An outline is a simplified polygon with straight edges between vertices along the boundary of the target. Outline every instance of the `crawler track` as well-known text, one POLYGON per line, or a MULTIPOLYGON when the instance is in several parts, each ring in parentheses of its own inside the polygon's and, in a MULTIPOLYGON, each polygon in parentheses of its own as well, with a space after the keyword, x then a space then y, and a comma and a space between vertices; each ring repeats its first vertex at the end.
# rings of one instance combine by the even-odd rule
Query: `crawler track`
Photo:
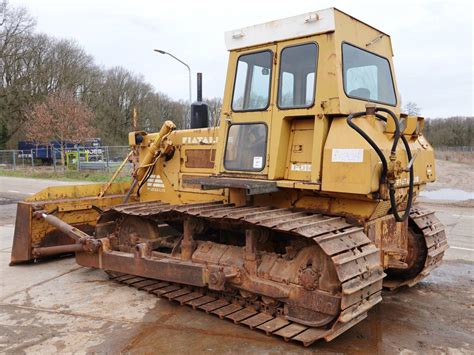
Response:
POLYGON ((307 347, 322 337, 328 342, 365 318, 368 310, 381 301, 382 282, 385 275, 380 264, 380 251, 364 234, 363 228, 347 223, 343 218, 327 216, 306 211, 294 211, 290 209, 273 209, 269 207, 236 207, 230 204, 214 203, 206 203, 183 205, 171 205, 159 202, 150 202, 117 206, 110 213, 119 213, 120 216, 131 215, 166 223, 191 217, 200 219, 208 223, 231 223, 242 228, 256 227, 281 232, 301 238, 307 238, 317 244, 333 263, 340 285, 339 291, 335 295, 341 300, 335 305, 323 304, 323 298, 318 306, 322 308, 336 307, 335 320, 326 325, 318 327, 307 326, 294 319, 290 320, 285 317, 283 309, 276 309, 264 306, 261 302, 249 303, 251 301, 234 296, 232 292, 224 293, 167 282, 124 274, 113 274, 113 279, 137 288, 219 316, 282 338, 287 341, 291 340, 301 342, 307 347))
POLYGON ((302 342, 304 346, 309 346, 318 340, 323 338, 328 341, 333 339, 361 321, 367 317, 366 312, 359 314, 346 323, 338 322, 328 329, 315 328, 287 320, 284 316, 272 314, 265 311, 259 311, 260 305, 254 305, 243 303, 241 299, 228 295, 219 294, 206 289, 193 287, 125 274, 108 272, 110 279, 122 284, 144 291, 159 297, 165 298, 207 313, 232 321, 236 324, 240 324, 255 330, 262 331, 267 334, 282 338, 286 341, 302 342))
POLYGON ((431 271, 441 264, 445 252, 449 247, 444 226, 435 215, 435 212, 430 210, 424 209, 416 205, 411 211, 410 216, 410 220, 417 226, 423 237, 426 248, 426 254, 424 264, 422 269, 415 277, 405 280, 384 280, 384 287, 392 290, 404 286, 412 287, 429 275, 431 271))

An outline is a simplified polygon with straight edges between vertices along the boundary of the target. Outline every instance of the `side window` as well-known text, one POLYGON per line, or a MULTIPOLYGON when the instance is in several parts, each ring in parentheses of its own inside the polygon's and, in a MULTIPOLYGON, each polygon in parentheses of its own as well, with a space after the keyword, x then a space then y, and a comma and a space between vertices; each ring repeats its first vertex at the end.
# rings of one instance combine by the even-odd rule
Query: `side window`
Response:
POLYGON ((273 55, 271 51, 264 51, 255 53, 243 55, 239 57, 235 79, 232 106, 232 111, 247 111, 262 110, 267 108, 269 103, 272 62, 273 55))
POLYGON ((350 97, 363 100, 379 102, 393 106, 396 105, 396 98, 392 76, 390 68, 389 61, 385 58, 343 42, 342 48, 343 64, 343 74, 344 90, 347 96, 350 97))
POLYGON ((312 105, 314 101, 314 97, 315 93, 314 91, 315 85, 315 74, 313 71, 312 73, 308 73, 306 77, 306 99, 305 101, 308 106, 312 105))
POLYGON ((294 75, 291 73, 287 72, 283 72, 280 79, 282 83, 281 85, 280 96, 280 101, 282 106, 292 106, 294 101, 294 75))
POLYGON ((224 161, 224 167, 228 170, 251 171, 260 171, 264 169, 266 160, 267 132, 267 126, 262 123, 257 123, 253 124, 232 124, 229 128, 226 145, 224 161))
POLYGON ((283 108, 300 108, 311 107, 314 103, 316 69, 318 53, 318 46, 314 43, 294 46, 284 48, 281 52, 279 78, 278 103, 278 107, 283 108))

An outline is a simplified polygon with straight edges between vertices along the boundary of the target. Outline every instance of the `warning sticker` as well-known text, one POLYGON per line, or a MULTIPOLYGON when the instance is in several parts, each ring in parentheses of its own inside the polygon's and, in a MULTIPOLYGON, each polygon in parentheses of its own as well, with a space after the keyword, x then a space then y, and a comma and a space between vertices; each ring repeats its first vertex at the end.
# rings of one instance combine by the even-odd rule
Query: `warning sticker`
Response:
POLYGON ((293 163, 295 164, 291 164, 291 171, 292 171, 311 172, 311 168, 312 168, 311 164, 293 163))
POLYGON ((339 162, 358 163, 363 162, 363 149, 333 149, 332 152, 332 162, 339 162))
POLYGON ((261 169, 263 166, 263 157, 259 156, 255 156, 254 158, 253 156, 253 168, 256 169, 261 169))
POLYGON ((156 174, 152 174, 147 181, 147 188, 149 191, 160 192, 165 191, 165 187, 160 175, 156 174))

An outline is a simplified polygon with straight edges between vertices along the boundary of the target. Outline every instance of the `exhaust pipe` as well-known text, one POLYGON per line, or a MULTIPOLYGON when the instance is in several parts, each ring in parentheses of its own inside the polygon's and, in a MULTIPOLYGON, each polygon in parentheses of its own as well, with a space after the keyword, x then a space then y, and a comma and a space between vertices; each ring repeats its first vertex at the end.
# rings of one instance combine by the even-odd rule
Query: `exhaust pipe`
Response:
POLYGON ((191 129, 204 128, 209 127, 209 109, 207 104, 202 101, 202 73, 197 73, 197 101, 191 104, 191 129))

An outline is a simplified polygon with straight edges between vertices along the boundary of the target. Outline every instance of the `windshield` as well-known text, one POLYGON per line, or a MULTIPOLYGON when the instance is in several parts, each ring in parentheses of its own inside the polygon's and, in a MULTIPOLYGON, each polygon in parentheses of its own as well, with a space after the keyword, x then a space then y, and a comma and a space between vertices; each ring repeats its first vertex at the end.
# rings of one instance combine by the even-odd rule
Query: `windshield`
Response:
POLYGON ((387 59, 345 43, 342 46, 344 90, 347 96, 368 101, 378 102, 394 106, 396 105, 396 97, 389 63, 387 59))
POLYGON ((263 110, 268 107, 270 90, 272 63, 272 51, 266 51, 243 55, 238 60, 232 104, 233 111, 250 111, 263 110))

